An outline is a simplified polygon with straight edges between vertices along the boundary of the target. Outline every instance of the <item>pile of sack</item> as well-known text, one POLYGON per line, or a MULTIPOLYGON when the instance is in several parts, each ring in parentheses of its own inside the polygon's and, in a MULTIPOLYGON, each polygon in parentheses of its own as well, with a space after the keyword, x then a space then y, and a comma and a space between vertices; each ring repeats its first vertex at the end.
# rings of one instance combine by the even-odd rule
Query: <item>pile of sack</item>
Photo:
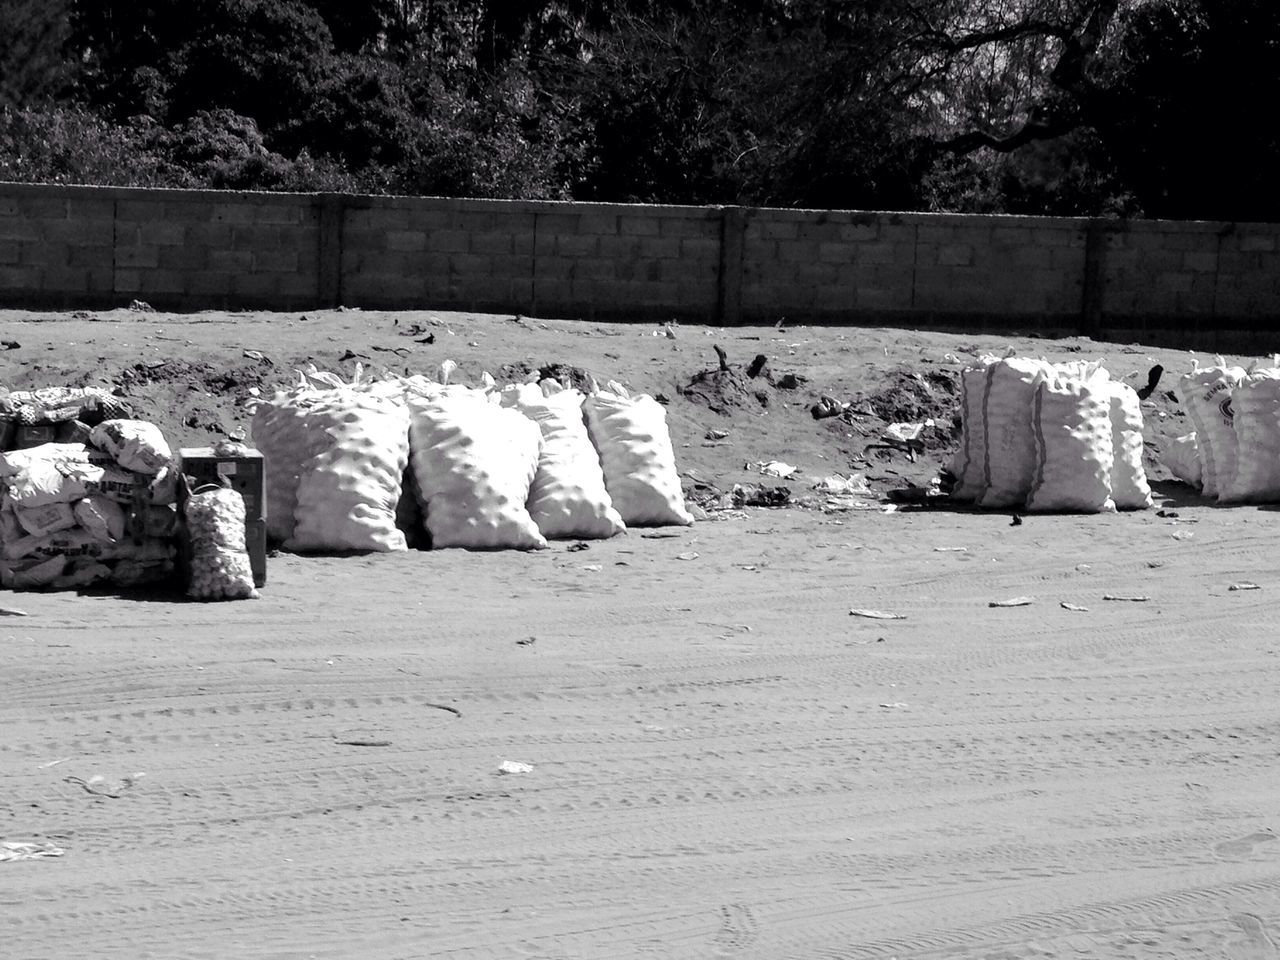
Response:
POLYGON ((173 574, 177 481, 169 446, 158 427, 140 420, 106 420, 89 429, 85 442, 57 442, 0 453, 0 585, 13 589, 71 589, 102 583, 130 586, 164 580, 173 574))
POLYGON ((1197 364, 1180 381, 1177 393, 1196 430, 1183 437, 1163 439, 1160 444, 1161 460, 1176 477, 1202 490, 1202 494, 1223 503, 1251 503, 1280 502, 1280 357, 1275 357, 1271 366, 1252 365, 1248 368, 1227 365, 1221 359, 1214 365, 1202 368, 1197 364))
POLYGON ((301 375, 298 386, 257 404, 252 423, 253 443, 266 459, 268 535, 295 551, 397 551, 412 544, 473 549, 538 549, 550 539, 604 539, 633 526, 689 524, 663 407, 652 396, 632 396, 618 383, 586 394, 551 380, 499 388, 488 374, 477 387, 449 382, 455 365, 446 361, 435 381, 421 376, 362 382, 359 370, 352 384, 313 370, 301 375))
POLYGON ((949 470, 955 479, 952 497, 990 509, 1023 509, 1033 512, 1095 512, 1149 508, 1153 503, 1143 464, 1143 417, 1137 392, 1125 382, 1113 380, 1100 363, 1078 361, 1056 364, 1040 359, 985 356, 961 373, 963 439, 949 470))
POLYGON ((0 450, 25 448, 51 442, 70 443, 87 443, 91 428, 108 419, 129 418, 130 412, 127 403, 102 388, 45 387, 40 389, 0 393, 0 450))

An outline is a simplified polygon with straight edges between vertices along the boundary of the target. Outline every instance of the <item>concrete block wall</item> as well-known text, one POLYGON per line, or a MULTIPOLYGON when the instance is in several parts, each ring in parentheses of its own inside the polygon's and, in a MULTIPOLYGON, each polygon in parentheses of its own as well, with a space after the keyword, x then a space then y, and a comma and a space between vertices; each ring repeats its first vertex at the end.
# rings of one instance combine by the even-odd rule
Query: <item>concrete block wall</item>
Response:
POLYGON ((103 307, 143 299, 162 309, 242 308, 303 309, 343 304, 384 309, 460 309, 602 319, 680 320, 723 324, 778 321, 1001 329, 1226 347, 1243 342, 1269 348, 1280 331, 1280 225, 1101 220, 860 212, 128 189, 0 183, 0 304, 35 307, 103 307))

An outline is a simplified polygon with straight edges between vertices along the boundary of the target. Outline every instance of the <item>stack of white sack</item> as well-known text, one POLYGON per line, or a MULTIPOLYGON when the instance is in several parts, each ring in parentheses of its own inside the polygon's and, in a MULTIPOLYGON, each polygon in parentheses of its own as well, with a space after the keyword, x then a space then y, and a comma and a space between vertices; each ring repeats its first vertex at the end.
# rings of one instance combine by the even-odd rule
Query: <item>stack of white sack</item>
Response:
POLYGON ((173 574, 176 485, 169 446, 156 426, 140 421, 107 420, 92 429, 89 443, 49 444, 0 454, 0 481, 5 486, 0 509, 0 585, 14 589, 73 589, 100 583, 128 586, 165 580, 173 574))
POLYGON ((295 388, 258 403, 253 418, 253 440, 267 462, 268 535, 296 550, 402 550, 406 534, 425 534, 432 547, 539 549, 551 538, 603 539, 624 531, 628 525, 689 524, 664 410, 651 396, 630 397, 619 385, 586 396, 550 380, 499 388, 487 373, 476 387, 449 382, 456 365, 446 360, 435 380, 417 376, 348 383, 312 369, 295 388))
POLYGON ((1196 364, 1180 381, 1179 396, 1196 429, 1186 436, 1161 440, 1160 449, 1161 462, 1179 479, 1201 490, 1204 495, 1224 503, 1251 503, 1280 502, 1280 358, 1273 358, 1271 366, 1230 367, 1220 357, 1215 365, 1203 368, 1196 364))
POLYGON ((987 356, 962 373, 962 443, 950 467, 955 480, 952 497, 992 509, 1025 508, 1032 511, 1100 512, 1115 509, 1144 509, 1152 506, 1151 493, 1142 463, 1143 421, 1137 392, 1123 382, 1112 380, 1101 364, 1079 361, 1057 364, 1035 359, 987 356))

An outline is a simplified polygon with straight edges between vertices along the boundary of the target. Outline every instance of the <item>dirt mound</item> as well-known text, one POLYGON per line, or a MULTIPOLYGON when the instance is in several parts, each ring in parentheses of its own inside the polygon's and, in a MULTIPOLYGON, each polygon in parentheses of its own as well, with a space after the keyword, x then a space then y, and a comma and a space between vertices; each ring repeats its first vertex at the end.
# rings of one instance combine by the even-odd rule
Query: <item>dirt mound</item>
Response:
POLYGON ((727 369, 704 370, 692 376, 687 384, 679 389, 683 397, 716 413, 727 415, 734 409, 746 409, 758 410, 769 407, 772 399, 769 383, 763 379, 749 379, 734 366, 727 369))
POLYGON ((253 361, 233 367, 215 365, 207 362, 178 359, 161 360, 137 363, 123 370, 116 378, 117 385, 127 393, 130 388, 158 385, 193 388, 215 395, 233 398, 237 402, 241 402, 253 395, 254 388, 265 394, 287 379, 281 376, 273 365, 260 361, 253 361))
POLYGON ((961 423, 958 375, 948 371, 927 371, 923 373, 901 370, 890 373, 886 383, 879 389, 863 397, 856 406, 864 407, 887 423, 914 423, 932 419, 945 432, 959 433, 961 423))

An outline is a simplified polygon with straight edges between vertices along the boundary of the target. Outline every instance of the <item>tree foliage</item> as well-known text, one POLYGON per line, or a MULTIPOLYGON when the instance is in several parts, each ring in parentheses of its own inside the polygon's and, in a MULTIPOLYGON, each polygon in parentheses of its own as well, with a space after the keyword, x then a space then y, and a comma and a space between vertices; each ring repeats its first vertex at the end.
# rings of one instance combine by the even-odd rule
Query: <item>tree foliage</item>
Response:
POLYGON ((0 0, 0 176, 273 189, 331 189, 597 200, 1275 219, 1280 210, 1274 173, 1280 155, 1280 118, 1269 106, 1280 92, 1280 3, 1253 0, 365 0, 0 0))

